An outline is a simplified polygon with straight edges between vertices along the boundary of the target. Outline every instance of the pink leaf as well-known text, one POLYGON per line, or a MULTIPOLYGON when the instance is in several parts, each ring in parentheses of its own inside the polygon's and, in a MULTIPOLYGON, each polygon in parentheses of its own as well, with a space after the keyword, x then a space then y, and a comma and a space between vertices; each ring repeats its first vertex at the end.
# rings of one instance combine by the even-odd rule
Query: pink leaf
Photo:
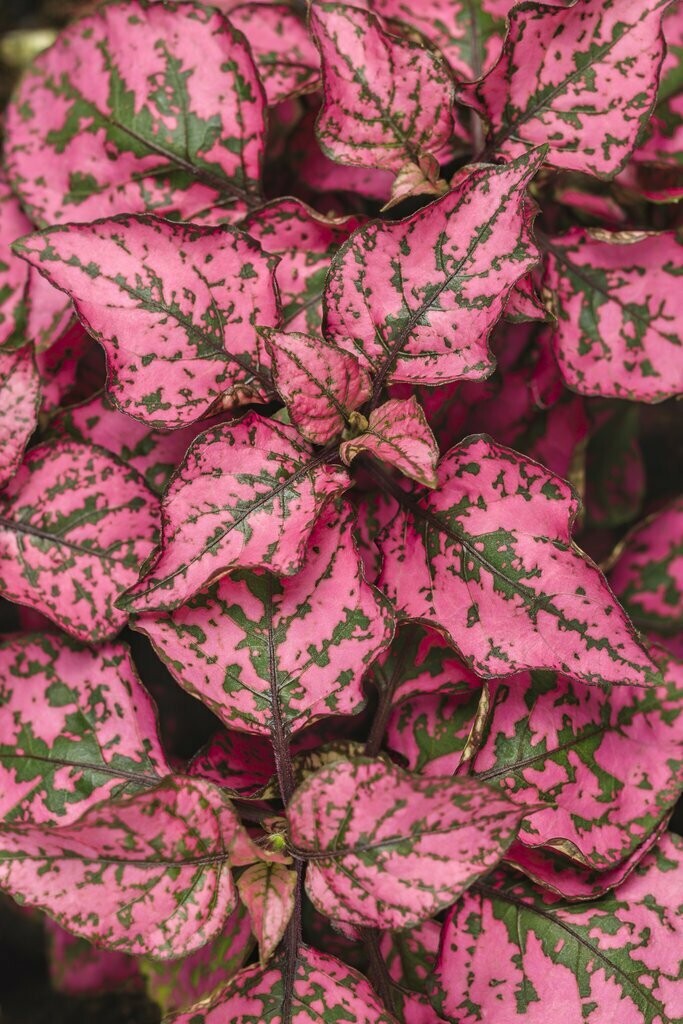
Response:
POLYGON ((483 1020, 545 1024, 550 1020, 573 1021, 588 1020, 646 1024, 676 1020, 680 1016, 681 994, 679 952, 683 931, 678 907, 683 899, 682 844, 678 836, 668 836, 616 892, 590 904, 560 902, 517 875, 498 874, 469 891, 448 916, 443 933, 432 1002, 440 1013, 459 1024, 474 1024, 483 1020))
POLYGON ((582 394, 655 402, 683 392, 683 356, 681 340, 677 331, 679 271, 682 250, 674 232, 664 233, 587 231, 576 227, 564 236, 550 241, 547 268, 547 285, 553 291, 557 321, 554 344, 561 371, 568 385, 582 394))
POLYGON ((453 85, 444 61, 420 44, 386 34, 374 14, 350 5, 315 0, 310 9, 310 25, 321 53, 324 103, 317 121, 316 131, 323 150, 334 160, 344 164, 375 167, 397 172, 408 162, 416 162, 423 153, 437 154, 449 141, 453 131, 453 85))
POLYGON ((271 958, 284 934, 294 909, 297 874, 295 870, 286 865, 275 863, 260 862, 249 867, 240 875, 237 884, 240 897, 248 910, 252 924, 252 928, 258 942, 260 962, 264 964, 271 958))
POLYGON ((169 779, 147 792, 94 806, 73 824, 49 830, 36 825, 8 826, 0 830, 0 886, 14 896, 49 913, 64 928, 107 948, 165 960, 193 952, 216 935, 236 903, 236 890, 228 868, 259 859, 227 798, 207 781, 169 779))
POLYGON ((294 977, 289 981, 289 964, 272 961, 264 966, 251 966, 240 972, 208 1008, 194 1009, 183 1015, 169 1019, 168 1024, 282 1024, 287 1018, 294 1024, 327 1024, 332 1021, 354 1024, 396 1024, 396 1020, 386 1012, 366 978, 334 957, 306 946, 300 946, 296 957, 294 977))
MULTIPOLYGON (((78 322, 74 322, 54 343, 41 351, 36 350, 36 363, 41 379, 42 392, 41 413, 52 413, 66 399, 78 400, 79 394, 80 379, 83 370, 95 363, 101 368, 101 350, 78 322)), ((93 390, 86 388, 86 394, 93 390)))
POLYGON ((469 88, 467 100, 483 112, 490 124, 488 151, 515 158, 532 146, 549 143, 548 159, 553 165, 610 178, 624 166, 654 105, 663 50, 660 24, 663 10, 671 0, 619 0, 618 5, 605 0, 577 0, 573 4, 555 9, 544 3, 518 5, 509 15, 509 30, 500 60, 482 81, 469 88))
POLYGON ((322 152, 314 133, 316 111, 310 111, 300 122, 292 137, 293 159, 294 170, 298 178, 308 189, 326 194, 330 192, 344 192, 383 202, 389 198, 394 177, 393 172, 370 167, 349 166, 335 163, 322 152))
POLYGON ((10 189, 4 174, 0 170, 0 345, 9 345, 13 348, 21 346, 27 340, 24 335, 26 314, 25 297, 28 281, 28 270, 12 252, 10 246, 19 237, 32 230, 32 225, 23 212, 18 200, 10 189))
POLYGON ((492 869, 514 837, 522 813, 488 786, 469 779, 419 778, 379 760, 340 761, 315 773, 296 791, 288 808, 291 847, 296 855, 307 859, 306 890, 315 907, 330 917, 350 924, 396 929, 412 928, 458 898, 478 877, 492 869))
POLYGON ((70 996, 78 996, 98 994, 105 992, 119 992, 140 987, 140 974, 138 964, 135 959, 127 954, 98 949, 84 939, 73 936, 46 917, 44 923, 48 941, 48 962, 51 988, 56 992, 70 996))
POLYGON ((187 219, 219 201, 239 213, 258 203, 265 130, 263 93, 250 52, 242 36, 216 11, 190 2, 171 7, 140 0, 109 5, 77 21, 61 32, 54 46, 39 56, 22 82, 7 117, 6 159, 10 178, 34 220, 41 224, 90 220, 115 214, 153 210, 187 219), (51 173, 44 174, 46 159, 51 173))
POLYGON ((376 390, 388 380, 437 384, 460 378, 482 379, 492 372, 493 364, 487 345, 488 334, 501 315, 511 287, 538 261, 537 251, 530 238, 523 203, 524 190, 542 158, 537 152, 511 164, 496 166, 475 166, 453 191, 404 220, 395 223, 375 222, 355 232, 334 258, 326 293, 326 327, 328 339, 355 355, 377 373, 376 390))
POLYGON ((661 661, 665 684, 651 687, 614 687, 610 692, 549 674, 519 675, 490 684, 492 715, 485 739, 469 768, 476 777, 499 786, 511 800, 522 805, 527 801, 537 809, 522 824, 518 841, 528 847, 545 846, 589 869, 611 871, 635 852, 670 812, 683 784, 683 721, 679 689, 683 680, 683 666, 670 659, 661 661))
POLYGON ((466 696, 482 685, 482 680, 469 670, 445 641, 436 631, 411 623, 403 623, 390 649, 379 657, 372 669, 373 683, 382 692, 391 691, 394 705, 430 695, 443 693, 466 696))
POLYGON ((301 568, 310 534, 326 501, 346 489, 350 482, 345 471, 325 464, 325 453, 315 457, 295 429, 251 413, 235 424, 215 427, 200 435, 190 448, 162 501, 162 550, 150 573, 132 590, 128 602, 138 611, 176 608, 211 581, 236 568, 264 568, 284 576, 293 575, 301 568), (220 490, 216 488, 215 478, 220 476, 220 490))
POLYGON ((341 433, 348 423, 350 414, 370 397, 371 384, 369 375, 355 357, 331 344, 304 334, 265 330, 263 334, 273 365, 273 373, 276 386, 287 406, 290 418, 303 436, 313 443, 324 445, 341 433))
POLYGON ((421 406, 415 397, 405 400, 392 399, 371 412, 369 418, 361 428, 363 432, 340 445, 340 453, 343 460, 348 466, 357 455, 366 452, 427 487, 435 487, 437 483, 436 472, 439 456, 438 447, 421 406))
POLYGON ((365 583, 351 534, 352 520, 348 508, 338 511, 333 505, 323 512, 310 534, 307 556, 295 576, 278 580, 268 572, 225 575, 218 584, 168 615, 142 615, 134 625, 148 636, 180 684, 203 701, 231 728, 263 735, 276 734, 283 728, 292 733, 319 716, 354 713, 363 703, 361 681, 366 668, 391 639, 393 624, 391 612, 375 588, 365 583))
POLYGON ((293 9, 285 3, 242 3, 229 11, 229 22, 246 36, 263 86, 268 104, 272 106, 292 96, 311 91, 317 87, 320 75, 320 63, 318 53, 304 23, 293 9))
POLYGON ((34 447, 0 498, 0 592, 9 599, 37 609, 75 638, 96 643, 115 635, 126 622, 127 614, 115 607, 114 601, 137 580, 139 568, 154 548, 158 517, 155 499, 139 475, 99 448, 63 441, 34 447))
POLYGON ((328 218, 315 211, 296 198, 286 197, 272 201, 253 213, 242 222, 242 229, 261 245, 264 251, 278 257, 275 275, 283 309, 283 323, 288 330, 315 333, 319 331, 322 321, 322 296, 326 277, 332 256, 358 225, 358 219, 351 217, 328 218))
POLYGON ((180 427, 213 411, 213 407, 225 408, 269 393, 270 383, 267 358, 255 325, 275 325, 279 315, 273 276, 275 261, 244 233, 228 226, 212 228, 175 224, 148 216, 122 217, 92 224, 54 228, 23 239, 16 249, 55 284, 70 294, 85 326, 103 345, 108 361, 109 389, 119 408, 154 427, 180 427))
POLYGON ((15 351, 0 350, 0 489, 10 480, 21 463, 25 448, 38 424, 38 412, 41 391, 39 375, 30 345, 15 351))
POLYGON ((451 449, 439 463, 439 488, 426 494, 399 498, 404 508, 380 540, 384 563, 380 584, 402 613, 440 629, 478 674, 486 676, 503 675, 526 668, 553 668, 587 682, 644 684, 658 676, 596 566, 572 544, 570 532, 578 504, 569 485, 537 464, 484 438, 474 437, 451 449))
POLYGON ((408 770, 427 776, 452 776, 476 751, 482 724, 479 718, 488 711, 488 696, 481 683, 466 694, 436 693, 417 696, 401 703, 394 708, 387 725, 385 744, 388 749, 404 758, 408 770))
POLYGON ((127 648, 121 644, 106 644, 95 649, 79 645, 64 636, 56 635, 29 636, 7 641, 0 648, 0 689, 3 695, 3 714, 0 718, 0 813, 3 823, 71 824, 91 805, 107 797, 134 793, 156 784, 171 771, 159 741, 155 706, 139 680, 127 648))
MULTIPOLYGON (((34 342, 37 355, 43 353, 58 341, 67 329, 74 314, 73 306, 69 298, 34 268, 30 266, 28 282, 26 335, 34 342)), ((32 229, 32 225, 28 225, 24 234, 32 229)))
POLYGON ((432 977, 439 946, 440 926, 437 921, 429 920, 412 930, 404 932, 384 933, 380 941, 381 952, 385 959, 388 972, 393 983, 391 993, 394 1005, 400 1011, 398 1015, 403 1024, 443 1024, 443 1018, 439 1017, 430 1005, 427 995, 427 986, 432 977))
POLYGON ((267 738, 229 730, 223 730, 216 733, 212 738, 192 760, 188 767, 188 774, 207 779, 219 785, 232 795, 242 798, 253 798, 261 795, 276 772, 272 744, 267 738))
POLYGON ((628 613, 639 627, 673 634, 683 629, 683 497, 675 500, 634 528, 619 545, 609 575, 610 583, 628 613))

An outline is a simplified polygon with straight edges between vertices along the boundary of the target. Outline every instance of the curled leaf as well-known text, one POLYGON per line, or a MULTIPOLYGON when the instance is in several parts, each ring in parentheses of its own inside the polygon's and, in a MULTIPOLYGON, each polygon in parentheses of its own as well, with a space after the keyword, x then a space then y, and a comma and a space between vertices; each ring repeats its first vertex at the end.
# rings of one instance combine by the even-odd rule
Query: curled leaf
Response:
POLYGON ((354 438, 343 443, 340 448, 341 459, 348 465, 359 453, 366 452, 394 467, 407 476, 428 487, 435 487, 437 483, 436 471, 439 455, 438 447, 421 406, 414 396, 407 400, 392 399, 371 412, 366 428, 354 438))

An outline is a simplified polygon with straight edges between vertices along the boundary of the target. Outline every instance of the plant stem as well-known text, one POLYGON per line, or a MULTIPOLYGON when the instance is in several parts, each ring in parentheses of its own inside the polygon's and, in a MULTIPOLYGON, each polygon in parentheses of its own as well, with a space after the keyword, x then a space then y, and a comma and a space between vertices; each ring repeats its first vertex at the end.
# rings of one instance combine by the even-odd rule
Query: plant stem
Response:
POLYGON ((291 1024, 294 990, 298 961, 298 953, 302 938, 302 919, 303 885, 305 866, 304 861, 296 861, 297 878, 295 892, 295 901, 293 913, 282 941, 284 963, 282 971, 283 981, 283 996, 281 1010, 281 1024, 291 1024))
POLYGON ((362 928, 361 931, 369 962, 368 978, 383 1002, 386 1009, 392 1014, 396 1014, 394 986, 379 946, 380 932, 377 928, 362 928))

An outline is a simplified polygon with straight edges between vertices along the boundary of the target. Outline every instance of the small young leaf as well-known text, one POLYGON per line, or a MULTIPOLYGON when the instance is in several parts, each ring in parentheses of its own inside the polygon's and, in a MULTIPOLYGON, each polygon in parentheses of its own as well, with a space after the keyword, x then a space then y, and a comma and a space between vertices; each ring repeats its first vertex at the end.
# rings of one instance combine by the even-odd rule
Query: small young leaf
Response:
POLYGON ((515 158, 531 147, 549 143, 548 159, 553 165, 610 178, 624 166, 654 105, 663 50, 660 22, 669 0, 577 0, 572 4, 555 9, 546 3, 520 3, 509 13, 509 28, 500 60, 481 82, 459 90, 460 96, 480 110, 490 123, 488 151, 515 158))
POLYGON ((3 823, 70 824, 90 806, 106 797, 135 793, 153 786, 171 772, 158 739, 156 708, 138 678, 127 648, 121 644, 106 644, 97 648, 83 647, 61 635, 25 636, 0 644, 0 690, 3 696, 3 713, 0 717, 0 817, 3 823))
POLYGON ((396 929, 412 928, 458 898, 476 879, 496 865, 514 837, 523 813, 489 786, 471 779, 419 778, 381 760, 362 759, 336 763, 315 773, 297 789, 288 808, 291 846, 296 855, 307 859, 306 891, 316 907, 331 918, 356 925, 396 929))
POLYGON ((228 226, 206 227, 175 224, 150 216, 120 217, 91 224, 62 226, 22 239, 14 249, 72 298, 83 323, 104 348, 107 357, 110 393, 121 410, 156 428, 177 428, 203 417, 215 407, 226 408, 270 393, 269 362, 255 325, 275 326, 279 316, 274 280, 275 259, 263 253, 260 246, 242 232, 228 226))
POLYGON ((38 424, 38 411, 41 394, 40 379, 30 345, 15 351, 0 350, 0 489, 10 480, 21 463, 25 448, 38 424))
POLYGON ((549 243, 546 283, 553 293, 557 319, 553 345, 566 383, 581 394, 656 402, 683 392, 683 347, 677 326, 682 248, 674 232, 657 233, 588 231, 576 228, 549 243))
POLYGON ((494 365, 486 343, 490 330, 500 317, 512 286, 535 264, 539 256, 530 236, 523 201, 525 188, 543 158, 536 152, 510 164, 498 166, 476 165, 451 192, 404 220, 393 223, 376 221, 357 230, 334 258, 325 293, 327 338, 354 354, 377 374, 376 391, 383 382, 398 381, 437 384, 462 378, 481 379, 491 374, 494 365))
POLYGON ((271 958, 284 934, 294 909, 295 893, 298 873, 289 866, 277 863, 261 862, 246 868, 237 881, 240 898, 248 909, 253 931, 259 946, 259 957, 262 965, 271 958))
POLYGON ((631 1024, 671 1024, 680 1017, 681 987, 678 953, 683 936, 680 913, 683 847, 680 837, 665 837, 658 848, 645 859, 618 891, 592 903, 562 903, 515 874, 500 873, 469 891, 446 919, 432 1001, 439 1012, 456 1024, 474 1024, 486 1019, 514 1024, 547 1024, 549 1019, 568 1021, 627 1021, 631 1024))
POLYGON ((407 162, 417 163, 423 153, 437 154, 449 141, 453 132, 453 85, 444 60, 418 43, 387 34, 374 14, 354 6, 316 0, 310 7, 310 25, 321 53, 324 102, 316 124, 317 137, 324 151, 334 160, 344 164, 374 167, 399 172, 407 162))
POLYGON ((326 501, 350 486, 346 471, 324 464, 324 457, 314 455, 295 429, 251 413, 235 424, 219 426, 208 430, 193 443, 162 501, 162 549, 152 570, 131 591, 126 600, 137 612, 176 608, 209 583, 234 568, 265 568, 283 576, 293 575, 301 568, 310 534, 326 501))
POLYGON ((77 639, 96 643, 114 636, 126 622, 127 614, 115 607, 115 600, 137 580, 139 568, 154 548, 158 519, 157 501, 137 473, 119 462, 103 450, 74 442, 63 441, 34 447, 0 498, 0 592, 9 599, 36 609, 77 639))
POLYGON ((332 505, 322 513, 310 535, 307 556, 296 575, 279 580, 269 573, 235 572, 170 614, 141 616, 133 625, 148 636, 180 684, 207 704, 228 727, 263 735, 293 732, 319 716, 354 713, 363 703, 361 681, 366 668, 390 641, 394 625, 390 610, 375 588, 364 582, 361 564, 352 539, 352 518, 347 507, 340 512, 332 505))
POLYGON ((212 784, 198 780, 167 780, 148 792, 96 805, 71 825, 49 829, 37 825, 7 826, 0 831, 0 887, 29 905, 42 909, 68 930, 106 948, 163 959, 179 957, 196 950, 215 936, 236 904, 236 892, 229 868, 260 859, 226 797, 212 784))
MULTIPOLYGON (((233 27, 242 32, 247 39, 263 86, 268 104, 272 106, 289 98, 316 89, 320 76, 320 63, 317 50, 302 18, 287 3, 272 3, 252 2, 230 7, 229 20, 233 27)), ((219 10, 223 4, 218 3, 219 10)))
POLYGON ((25 299, 28 282, 28 270, 11 250, 11 244, 19 237, 32 230, 32 225, 23 212, 18 200, 9 187, 4 174, 0 169, 0 344, 12 348, 21 347, 27 340, 24 330, 26 314, 25 299))
POLYGON ((370 376, 355 357, 322 340, 298 333, 287 333, 265 329, 262 333, 272 360, 275 384, 286 404, 292 421, 304 437, 313 443, 324 445, 340 434, 347 424, 350 413, 366 402, 371 394, 370 376))
POLYGON ((402 511, 379 540, 385 563, 379 583, 396 606, 407 616, 439 628, 478 674, 489 677, 529 668, 549 668, 591 683, 646 684, 658 675, 596 566, 572 544, 570 532, 578 504, 569 485, 533 461, 476 435, 450 450, 439 463, 439 488, 422 495, 401 495, 402 511))
POLYGON ((407 400, 392 399, 371 412, 366 430, 341 445, 340 453, 343 460, 348 466, 359 453, 367 452, 397 469, 405 475, 428 487, 435 487, 437 483, 436 470, 439 457, 438 447, 420 404, 414 396, 407 400))
POLYGON ((219 202, 239 216, 247 207, 258 204, 265 131, 263 91, 247 44, 219 12, 188 1, 169 7, 151 0, 127 0, 111 3, 77 21, 61 32, 54 46, 39 56, 22 82, 8 112, 6 127, 6 160, 11 182, 34 220, 43 225, 149 210, 188 219, 219 202))

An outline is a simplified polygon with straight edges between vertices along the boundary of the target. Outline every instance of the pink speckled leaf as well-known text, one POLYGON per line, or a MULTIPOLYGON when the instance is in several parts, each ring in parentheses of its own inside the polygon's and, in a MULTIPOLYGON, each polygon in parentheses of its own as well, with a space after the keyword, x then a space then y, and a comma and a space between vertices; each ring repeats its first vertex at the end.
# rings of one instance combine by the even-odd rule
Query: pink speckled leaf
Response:
POLYGON ((62 441, 34 447, 0 498, 0 592, 11 600, 37 609, 78 640, 98 642, 116 635, 126 622, 127 614, 115 607, 115 600, 137 580, 139 568, 154 548, 158 521, 157 501, 136 471, 123 465, 102 449, 74 442, 62 441))
POLYGON ((310 533, 326 501, 350 486, 346 471, 325 464, 325 453, 315 456, 295 429, 251 413, 235 425, 222 425, 206 431, 194 442, 166 492, 162 504, 162 542, 160 554, 152 569, 132 590, 126 601, 137 611, 175 608, 212 581, 235 568, 264 568, 284 576, 294 575, 302 565, 310 533))
POLYGON ((385 745, 389 750, 405 759, 405 765, 410 770, 426 776, 452 776, 476 751, 482 726, 480 716, 485 715, 488 708, 488 697, 480 682, 468 692, 459 694, 447 693, 434 693, 417 696, 402 702, 394 708, 387 724, 385 745))
POLYGON ((395 1018, 386 1011, 366 978, 334 957, 302 944, 298 949, 294 969, 284 960, 274 960, 263 966, 257 965, 246 968, 238 974, 208 1008, 202 1007, 169 1019, 167 1024, 286 1024, 373 1024, 396 1024, 395 1018))
POLYGON ((47 913, 68 930, 105 947, 138 955, 150 954, 161 960, 189 954, 215 936, 236 904, 236 890, 229 868, 260 859, 228 800, 218 788, 200 780, 167 780, 145 793, 97 804, 71 825, 48 829, 36 825, 6 826, 0 833, 0 888, 47 913))
POLYGON ((10 348, 21 347, 28 340, 25 333, 26 321, 26 292, 28 284, 28 269, 12 252, 11 245, 17 238, 32 230, 32 224, 23 212, 18 200, 9 187, 4 173, 0 169, 0 344, 10 348))
POLYGON ((303 185, 315 192, 323 192, 326 196, 331 192, 339 192, 383 202, 389 199, 395 176, 393 172, 376 168, 344 165, 334 162, 321 149, 314 132, 316 111, 311 109, 300 121, 291 139, 291 154, 294 172, 303 185))
POLYGON ((343 460, 348 466, 360 453, 367 453, 395 468, 407 476, 428 487, 436 487, 436 469, 439 457, 439 450, 422 408, 415 397, 406 400, 396 399, 390 400, 371 412, 368 420, 361 424, 362 433, 342 444, 339 451, 343 460))
POLYGON ((683 901, 683 844, 678 836, 667 836, 616 892, 590 904, 561 902, 515 874, 499 873, 470 890, 449 914, 445 924, 433 992, 433 1004, 451 1023, 472 1024, 485 1020, 515 1024, 545 1024, 549 1021, 618 1021, 622 1024, 671 1024, 680 1018, 683 990, 680 972, 680 952, 683 930, 680 906, 683 901))
POLYGON ((340 434, 348 424, 350 414, 369 399, 371 392, 370 376, 353 355, 317 338, 298 333, 286 334, 280 331, 264 330, 263 335, 272 360, 275 385, 286 404, 291 420, 305 438, 314 443, 324 445, 340 434))
POLYGON ((127 954, 97 948, 84 939, 73 936, 50 919, 45 917, 43 925, 46 933, 48 966, 51 987, 55 992, 69 996, 83 996, 96 995, 106 992, 119 992, 138 989, 142 985, 137 960, 127 954))
POLYGON ((274 105, 288 98, 316 89, 320 76, 320 59, 316 48, 303 19, 286 3, 257 3, 243 3, 229 11, 229 22, 247 38, 269 105, 274 105))
POLYGON ((70 824, 91 805, 106 798, 138 792, 158 783, 170 770, 159 741, 155 706, 139 680, 127 648, 121 644, 106 644, 97 648, 83 647, 62 635, 36 635, 8 640, 0 646, 0 690, 3 696, 3 713, 0 717, 0 817, 4 823, 70 824))
POLYGON ((402 613, 440 629, 476 672, 484 676, 502 675, 527 668, 552 668, 588 682, 645 684, 656 677, 653 665, 595 565, 572 544, 570 530, 579 505, 569 485, 537 463, 484 438, 476 436, 449 450, 438 467, 439 486, 433 491, 413 495, 394 493, 404 508, 379 540, 385 563, 379 583, 402 613))
POLYGON ((436 631, 413 623, 403 623, 389 650, 381 655, 373 666, 371 678, 380 692, 390 694, 393 705, 432 694, 447 693, 458 695, 466 695, 481 684, 481 680, 467 668, 454 651, 436 631))
POLYGON ((422 154, 436 155, 448 143, 453 132, 453 85, 444 60, 418 43, 387 34, 373 13, 350 5, 315 0, 310 9, 310 25, 321 53, 324 102, 316 123, 316 133, 324 152, 334 160, 343 164, 374 167, 398 173, 407 163, 417 163, 422 154))
POLYGON ((188 774, 207 779, 219 785, 232 795, 241 798, 253 798, 261 795, 277 772, 270 738, 224 729, 215 734, 193 758, 188 766, 188 774))
POLYGON ((315 773, 297 789, 288 808, 291 847, 295 855, 307 858, 306 890, 316 908, 334 919, 356 925, 397 929, 412 928, 458 898, 476 879, 496 865, 514 837, 522 812, 493 788, 471 779, 423 778, 409 774, 381 760, 359 759, 338 762, 315 773))
POLYGON ((683 710, 680 697, 683 680, 683 666, 672 659, 660 659, 665 683, 649 687, 613 687, 610 692, 549 673, 523 674, 490 683, 491 719, 483 741, 469 768, 476 777, 499 786, 514 803, 546 804, 522 823, 518 840, 527 847, 546 846, 590 869, 611 871, 638 849, 669 814, 683 786, 683 710))
POLYGON ((282 304, 283 322, 288 330, 312 333, 318 332, 322 323, 322 297, 326 278, 332 256, 358 225, 358 219, 351 217, 327 218, 292 196, 271 201, 242 221, 242 228, 253 239, 259 242, 263 250, 279 258, 275 273, 282 304))
POLYGON ((380 940, 380 950, 385 960, 387 971, 392 982, 391 997, 396 1015, 403 1024, 444 1024, 444 1020, 430 1005, 427 986, 431 978, 437 958, 441 928, 437 921, 429 920, 406 932, 384 932, 380 940))
POLYGON ((10 480, 21 463, 25 448, 38 424, 38 411, 41 393, 40 378, 30 346, 25 346, 15 351, 0 350, 0 489, 10 480))
POLYGON ((41 351, 36 350, 35 361, 41 380, 42 399, 40 412, 46 414, 53 414, 56 408, 70 400, 77 401, 83 394, 88 395, 102 386, 103 356, 101 349, 78 322, 74 321, 54 343, 41 351), (97 384, 92 379, 93 367, 98 377, 97 384), (85 379, 90 374, 90 381, 85 379))
POLYGON ((549 143, 548 159, 553 165, 610 178, 624 166, 654 105, 663 50, 660 20, 670 0, 578 0, 567 7, 528 2, 517 5, 509 14, 509 29, 500 60, 481 82, 460 90, 460 95, 483 112, 489 123, 488 152, 515 157, 530 147, 549 143))
POLYGON ((241 874, 237 882, 240 898, 248 909, 253 931, 258 943, 260 963, 264 964, 271 958, 284 934, 294 909, 297 874, 293 868, 284 864, 261 862, 250 866, 241 874))
POLYGON ((238 215, 259 202, 261 165, 265 133, 263 92, 251 54, 242 36, 216 11, 191 2, 167 6, 147 0, 126 0, 109 4, 75 22, 61 32, 54 46, 39 56, 19 88, 7 116, 6 158, 10 179, 32 217, 40 224, 91 220, 120 213, 153 211, 187 219, 218 203, 238 215))
POLYGON ((589 231, 577 228, 549 242, 546 284, 552 290, 557 321, 553 344, 566 383, 581 394, 656 402, 683 392, 683 348, 679 327, 680 266, 683 249, 674 232, 657 233, 589 231))
POLYGON ((683 629, 683 497, 675 500, 634 528, 619 546, 609 574, 610 584, 636 625, 643 629, 660 631, 664 633, 675 633, 683 629))
POLYGON ((121 410, 157 428, 179 428, 218 408, 225 408, 270 393, 269 362, 255 325, 273 326, 280 315, 274 283, 275 260, 242 232, 229 226, 205 227, 175 224, 150 216, 120 217, 92 224, 59 227, 22 239, 15 250, 72 297, 84 325, 104 347, 108 364, 108 389, 121 410))
POLYGON ((355 232, 334 258, 326 292, 326 330, 328 338, 376 371, 376 392, 389 380, 437 384, 462 378, 483 379, 494 370, 487 344, 488 334, 501 315, 512 285, 536 263, 538 256, 524 212, 524 191, 543 157, 536 152, 510 164, 498 166, 478 165, 465 175, 454 190, 401 222, 373 222, 355 232))
POLYGON ((354 713, 363 703, 361 680, 367 667, 392 638, 393 616, 378 592, 363 580, 361 564, 352 537, 353 521, 348 509, 330 505, 322 514, 309 536, 307 556, 296 575, 279 580, 270 573, 235 572, 168 615, 142 615, 133 625, 149 637, 179 683, 206 703, 229 728, 278 738, 283 729, 291 733, 319 716, 354 713))
MULTIPOLYGON (((41 354, 58 342, 68 328, 70 322, 74 316, 72 301, 34 268, 30 266, 29 271, 27 302, 27 319, 26 334, 35 344, 36 353, 41 354)), ((32 225, 28 225, 24 234, 33 229, 32 225)))

